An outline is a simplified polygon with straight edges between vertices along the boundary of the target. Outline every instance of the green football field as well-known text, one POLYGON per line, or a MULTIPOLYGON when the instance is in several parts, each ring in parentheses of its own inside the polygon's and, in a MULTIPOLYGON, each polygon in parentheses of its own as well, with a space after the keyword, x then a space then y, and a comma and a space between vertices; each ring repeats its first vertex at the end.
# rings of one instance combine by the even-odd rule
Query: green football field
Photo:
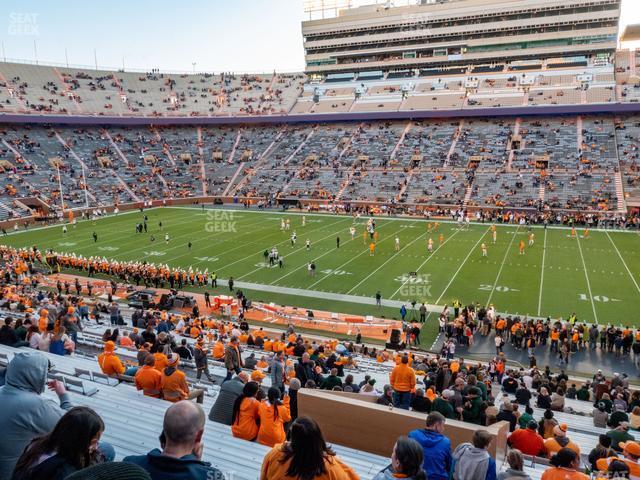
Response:
MULTIPOLYGON (((469 229, 459 229, 455 223, 441 222, 437 232, 429 233, 424 219, 377 218, 378 243, 373 257, 364 241, 365 217, 355 223, 357 233, 352 241, 349 229, 354 223, 353 217, 316 214, 306 214, 306 225, 302 227, 302 214, 223 209, 202 211, 198 208, 165 208, 145 211, 149 218, 149 233, 137 234, 134 227, 144 216, 138 211, 98 220, 80 222, 65 235, 60 226, 24 231, 4 237, 0 242, 17 247, 31 246, 87 256, 98 256, 127 261, 146 261, 216 272, 219 278, 261 285, 252 287, 253 298, 328 310, 376 314, 375 307, 357 302, 357 297, 373 297, 379 289, 384 300, 415 301, 438 305, 450 304, 456 298, 466 303, 494 304, 497 311, 523 315, 567 317, 574 311, 580 320, 591 322, 640 325, 637 313, 640 309, 640 237, 636 232, 591 231, 588 237, 571 238, 570 230, 563 228, 533 228, 536 243, 520 256, 518 246, 520 240, 529 240, 526 228, 513 225, 498 225, 495 245, 489 224, 472 224, 469 229), (285 268, 270 267, 264 262, 263 252, 275 246, 284 257, 285 268), (315 278, 308 275, 307 264, 312 261, 318 266, 315 278), (281 218, 290 219, 291 231, 281 232, 281 218), (426 242, 432 237, 435 251, 428 255, 426 242), (480 246, 484 241, 488 248, 488 257, 483 259, 480 246), (297 243, 292 248, 290 238, 293 231, 297 234, 297 243), (400 239, 400 252, 395 252, 395 236, 400 239), (94 230, 99 237, 96 243, 91 236, 94 230), (304 246, 307 239, 312 243, 309 250, 304 246), (168 243, 163 239, 166 232, 171 237, 168 243), (336 244, 336 237, 340 237, 340 248, 336 244)), ((397 306, 384 309, 383 314, 397 316, 397 306)))

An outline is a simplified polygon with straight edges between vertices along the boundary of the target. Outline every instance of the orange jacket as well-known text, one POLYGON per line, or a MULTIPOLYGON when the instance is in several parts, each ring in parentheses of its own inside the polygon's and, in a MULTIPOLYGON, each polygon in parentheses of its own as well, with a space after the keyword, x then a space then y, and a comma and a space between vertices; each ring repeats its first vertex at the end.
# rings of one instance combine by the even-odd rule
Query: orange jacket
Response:
POLYGON ((274 406, 265 401, 260 403, 259 408, 260 425, 257 440, 261 444, 272 447, 276 444, 284 442, 286 438, 284 424, 291 420, 289 403, 290 401, 289 396, 285 396, 283 404, 277 407, 278 417, 274 417, 274 406))
POLYGON ((157 352, 153 354, 155 361, 154 367, 157 371, 162 372, 168 365, 168 359, 166 355, 162 353, 157 352))
POLYGON ((135 384, 137 389, 143 391, 144 395, 156 398, 161 398, 162 378, 162 374, 153 367, 144 364, 137 372, 135 376, 135 384))
POLYGON ((414 370, 406 364, 401 363, 393 369, 390 375, 390 382, 393 389, 399 392, 410 392, 415 388, 416 380, 414 370))
POLYGON ((187 383, 185 374, 181 371, 176 369, 174 372, 169 375, 166 374, 166 370, 162 372, 161 386, 162 392, 162 396, 164 399, 174 403, 188 398, 189 392, 189 388, 187 383))
POLYGON ((213 347, 212 354, 213 359, 215 359, 219 360, 224 358, 225 354, 225 347, 223 342, 219 341, 215 343, 213 347))
POLYGON ((98 362, 101 369, 104 374, 110 376, 116 376, 124 374, 126 369, 118 357, 114 353, 110 352, 104 352, 98 356, 98 362))
MULTIPOLYGON (((282 452, 282 445, 276 445, 273 449, 266 454, 263 460, 260 478, 260 480, 298 480, 286 474, 289 468, 291 460, 284 461, 284 452, 282 452)), ((335 456, 326 456, 324 464, 327 473, 314 477, 314 480, 359 480, 359 476, 350 467, 343 463, 335 456)))
POLYGON ((231 429, 234 437, 240 438, 245 440, 252 441, 256 438, 259 429, 257 421, 260 418, 259 413, 260 402, 255 398, 245 398, 240 405, 238 416, 233 424, 231 429))

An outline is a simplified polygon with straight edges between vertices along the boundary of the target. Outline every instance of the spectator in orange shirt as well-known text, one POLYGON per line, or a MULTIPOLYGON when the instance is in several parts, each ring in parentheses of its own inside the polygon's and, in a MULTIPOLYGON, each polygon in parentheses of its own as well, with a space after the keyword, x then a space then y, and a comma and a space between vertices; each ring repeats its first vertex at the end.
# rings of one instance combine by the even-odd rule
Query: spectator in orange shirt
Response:
POLYGON ((257 423, 260 417, 259 412, 260 403, 257 399, 256 396, 260 388, 259 383, 251 381, 245 384, 241 395, 235 400, 233 408, 232 425, 232 433, 234 437, 241 438, 245 440, 252 441, 257 437, 259 428, 257 423))
POLYGON ((212 351, 212 358, 215 360, 223 360, 224 358, 225 348, 224 344, 221 339, 218 339, 214 345, 212 351))
POLYGON ((541 480, 589 480, 589 476, 578 471, 580 463, 580 457, 576 452, 568 448, 561 448, 550 460, 551 467, 546 470, 541 476, 541 480))
POLYGON ((319 426, 313 419, 304 416, 298 418, 291 426, 289 441, 281 445, 276 445, 264 458, 261 471, 260 480, 297 480, 301 478, 312 478, 316 480, 359 480, 358 475, 348 466, 338 459, 332 449, 327 446, 319 426))
POLYGON ((132 348, 134 347, 134 343, 129 336, 129 332, 124 332, 122 337, 120 339, 120 346, 127 348, 132 348))
POLYGON ((176 403, 182 400, 188 400, 197 399, 197 403, 203 404, 204 394, 204 389, 194 389, 190 391, 189 387, 187 383, 185 374, 177 368, 180 358, 178 354, 172 353, 168 361, 168 366, 163 370, 162 375, 161 387, 162 391, 162 396, 165 400, 176 403))
POLYGON ((126 368, 122 363, 118 356, 115 354, 116 344, 112 341, 107 341, 104 345, 104 352, 98 356, 98 362, 101 369, 104 374, 113 377, 118 377, 122 375, 128 375, 132 376, 136 374, 138 367, 132 367, 126 368))
POLYGON ((566 423, 565 424, 557 425, 553 428, 553 437, 545 440, 544 445, 546 451, 549 459, 554 454, 565 448, 572 450, 579 456, 580 454, 580 450, 578 446, 568 438, 566 433, 567 429, 566 423))
POLYGON ((272 447, 277 444, 284 442, 286 437, 284 428, 284 424, 291 420, 288 395, 284 397, 284 402, 280 400, 280 390, 275 387, 271 387, 268 391, 267 400, 262 402, 259 409, 260 425, 257 440, 261 444, 272 447))
POLYGON ((137 390, 142 390, 144 395, 156 398, 161 398, 162 374, 154 368, 155 359, 151 354, 145 358, 143 366, 138 371, 135 376, 135 383, 137 390))
POLYGON ((408 410, 411 402, 411 392, 415 389, 416 379, 414 370, 408 365, 409 361, 408 357, 406 355, 401 358, 401 363, 394 368, 390 375, 390 382, 393 389, 393 404, 399 408, 408 410))

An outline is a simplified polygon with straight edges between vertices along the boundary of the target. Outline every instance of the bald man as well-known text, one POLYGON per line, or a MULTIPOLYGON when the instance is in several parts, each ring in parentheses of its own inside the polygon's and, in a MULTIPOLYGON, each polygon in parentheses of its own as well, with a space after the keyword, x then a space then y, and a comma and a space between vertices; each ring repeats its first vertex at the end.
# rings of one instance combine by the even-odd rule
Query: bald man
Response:
POLYGON ((205 425, 205 414, 200 405, 185 400, 177 402, 166 410, 163 423, 163 429, 160 439, 161 449, 154 449, 146 455, 125 457, 123 461, 138 465, 148 472, 152 480, 224 480, 224 475, 209 463, 202 461, 203 445, 203 437, 205 425))

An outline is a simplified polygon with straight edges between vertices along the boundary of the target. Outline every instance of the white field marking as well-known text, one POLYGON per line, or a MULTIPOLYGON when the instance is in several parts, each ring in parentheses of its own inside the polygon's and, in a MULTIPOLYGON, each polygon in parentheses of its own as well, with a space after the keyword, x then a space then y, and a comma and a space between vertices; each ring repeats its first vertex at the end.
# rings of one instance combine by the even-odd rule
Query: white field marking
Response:
MULTIPOLYGON (((433 253, 428 256, 426 260, 422 262, 416 270, 418 273, 429 261, 431 259, 435 256, 439 249, 443 247, 446 243, 458 234, 462 230, 458 229, 440 245, 436 249, 433 253)), ((407 279, 404 283, 403 282, 394 293, 388 298, 393 299, 397 293, 405 286, 409 279, 407 279)))
POLYGON ((619 250, 613 241, 608 232, 606 232, 607 236, 614 247, 614 248, 622 262, 624 266, 632 280, 639 293, 640 291, 640 287, 634 278, 632 273, 628 267, 626 262, 622 256, 619 250))
MULTIPOLYGON (((258 251, 248 255, 240 259, 220 267, 218 267, 218 270, 223 270, 223 269, 240 262, 246 260, 246 258, 251 256, 256 255, 264 251, 264 248, 258 251)), ((338 220, 338 221, 325 226, 324 225, 314 229, 307 231, 307 234, 315 231, 324 229, 326 227, 330 227, 344 221, 344 217, 338 220)), ((260 269, 255 269, 237 278, 236 280, 243 278, 253 273, 260 269)), ((339 233, 339 232, 333 232, 317 241, 321 241, 339 233)), ((275 244, 274 246, 285 244, 290 242, 290 237, 285 240, 275 244)), ((290 253, 296 253, 306 248, 304 245, 296 250, 290 253)), ((222 256, 226 252, 221 252, 222 256)))
MULTIPOLYGON (((179 242, 177 241, 194 235, 194 231, 190 230, 185 233, 173 236, 171 236, 170 243, 175 245, 174 246, 166 248, 162 251, 167 252, 175 250, 179 248, 187 248, 183 241, 179 242)), ((176 225, 187 224, 193 221, 193 219, 178 223, 169 226, 163 225, 163 230, 166 226, 166 230, 161 231, 165 233, 169 230, 174 231, 176 225)), ((178 255, 165 260, 165 263, 171 262, 188 255, 192 255, 193 252, 188 250, 185 254, 178 255)), ((144 246, 128 250, 125 252, 128 254, 147 248, 152 245, 150 241, 149 244, 144 246)), ((218 232, 206 237, 206 241, 221 235, 227 234, 230 232, 218 232)), ((166 245, 164 238, 158 238, 156 243, 161 244, 163 241, 166 245)), ((148 236, 143 236, 135 238, 148 238, 148 236)), ((241 234, 241 236, 251 233, 250 231, 245 234, 241 234)), ((206 229, 206 222, 204 227, 206 229)), ((142 235, 141 233, 136 235, 142 235)), ((198 265, 200 262, 197 264, 192 265, 198 265)))
MULTIPOLYGON (((356 255, 352 257, 341 265, 335 268, 334 270, 341 269, 345 267, 350 263, 365 253, 369 252, 368 247, 356 255)), ((330 276, 328 274, 320 278, 315 282, 308 287, 310 289, 328 278, 330 276)), ((360 238, 359 235, 354 236, 354 240, 360 238)), ((386 238, 380 241, 380 243, 386 240, 386 238)), ((385 223, 385 225, 389 225, 389 223, 385 223)), ((381 229, 384 225, 380 227, 381 229)))
MULTIPOLYGON (((297 271, 308 266, 304 263, 297 267, 275 280, 270 283, 271 286, 275 284, 284 278, 297 271)), ((313 262, 314 261, 327 255, 338 249, 337 247, 333 247, 324 253, 314 258, 313 262)), ((346 244, 355 240, 360 237, 355 235, 353 239, 352 237, 343 243, 346 244)), ((385 222, 385 224, 380 227, 381 230, 384 226, 390 224, 385 222)))
POLYGON ((452 277, 440 296, 434 304, 440 304, 440 302, 444 296, 446 292, 454 281, 457 276, 472 254, 476 249, 478 245, 490 230, 490 226, 487 229, 471 249, 452 277))
POLYGON ((576 238, 576 240, 580 254, 584 270, 589 295, 591 303, 594 316, 594 320, 597 325, 598 323, 597 314, 593 297, 587 272, 587 270, 579 238, 576 238))
POLYGON ((546 254, 547 236, 547 231, 545 228, 543 246, 543 251, 541 271, 541 275, 539 295, 537 315, 540 316, 541 309, 542 295, 543 289, 544 271, 544 267, 546 254))
MULTIPOLYGON (((359 282, 348 291, 347 294, 351 294, 355 289, 363 283, 377 272, 389 262, 395 258, 395 256, 404 250, 427 234, 426 232, 417 237, 406 245, 401 248, 399 252, 394 252, 394 254, 377 268, 359 282)), ((397 230, 390 238, 391 238, 401 230, 397 230)))
MULTIPOLYGON (((260 211, 256 210, 212 208, 208 208, 207 210, 235 211, 250 214, 263 214, 280 215, 303 216, 311 217, 315 216, 322 217, 342 217, 352 219, 354 218, 350 215, 327 213, 295 212, 275 212, 267 210, 260 211)), ((394 217, 381 216, 374 216, 374 218, 383 219, 391 221, 400 221, 409 222, 419 220, 431 222, 436 222, 433 218, 428 220, 423 217, 408 216, 394 217)), ((597 228, 593 228, 589 231, 603 232, 612 230, 615 233, 624 233, 640 235, 640 232, 633 230, 622 230, 597 228)), ((166 209, 191 210, 197 210, 201 211, 201 208, 196 207, 178 206, 172 206, 168 207, 152 207, 145 210, 166 209)), ((548 225, 547 229, 568 230, 572 228, 558 225, 548 225)), ((496 224, 496 228, 507 228, 520 227, 517 224, 496 224)), ((456 220, 438 219, 437 222, 441 224, 458 224, 456 220)), ((544 225, 528 225, 532 229, 543 229, 544 225)), ((486 225, 486 223, 473 221, 469 224, 480 226, 486 225)), ((364 224, 362 220, 369 218, 365 216, 356 225, 364 224)))
MULTIPOLYGON (((258 242, 259 241, 277 234, 282 232, 278 231, 266 235, 259 240, 255 240, 251 242, 242 242, 239 246, 226 251, 223 253, 228 253, 258 242)), ((206 242, 220 235, 231 233, 229 232, 218 232, 204 238, 205 243, 206 242)), ((243 234, 239 234, 239 236, 233 239, 234 241, 247 235, 254 235, 255 231, 251 230, 243 234)), ((189 250, 187 253, 173 257, 168 261, 174 261, 185 256, 192 254, 189 250)), ((251 227, 258 225, 262 225, 264 223, 268 223, 268 219, 267 221, 259 221, 251 225, 251 227)), ((191 266, 197 266, 206 261, 198 261, 191 266)), ((175 238, 183 238, 185 235, 184 235, 181 235, 175 238)), ((196 248, 196 252, 200 252, 200 248, 196 248)), ((191 235, 194 233, 190 231, 187 235, 191 235)))
POLYGON ((506 250, 501 264, 494 283, 489 295, 488 299, 485 305, 490 305, 491 300, 494 293, 502 271, 506 261, 506 259, 510 252, 512 247, 513 242, 515 239, 519 229, 519 226, 518 226, 512 236, 512 238, 506 250))
MULTIPOLYGON (((140 238, 148 238, 148 235, 144 234, 135 234, 134 239, 130 241, 119 244, 123 251, 129 253, 141 250, 149 247, 146 246, 129 250, 125 248, 129 245, 134 245, 138 243, 140 238)), ((178 226, 191 224, 194 221, 192 217, 177 216, 175 220, 185 219, 181 221, 172 222, 171 225, 163 225, 163 229, 165 228, 172 231, 178 226)), ((117 229, 111 233, 107 233, 99 235, 99 242, 103 243, 104 240, 117 235, 122 235, 122 231, 117 229)), ((84 246, 88 247, 94 244, 92 237, 85 240, 79 240, 79 246, 84 248, 84 246)), ((182 235, 177 235, 171 239, 171 241, 176 240, 192 233, 192 232, 182 235)), ((154 219, 154 223, 156 220, 165 222, 165 219, 154 219)), ((138 210, 135 210, 131 213, 136 213, 141 214, 138 210)), ((106 218, 114 218, 117 216, 113 215, 106 218)), ((165 229, 161 232, 165 233, 165 229)))

